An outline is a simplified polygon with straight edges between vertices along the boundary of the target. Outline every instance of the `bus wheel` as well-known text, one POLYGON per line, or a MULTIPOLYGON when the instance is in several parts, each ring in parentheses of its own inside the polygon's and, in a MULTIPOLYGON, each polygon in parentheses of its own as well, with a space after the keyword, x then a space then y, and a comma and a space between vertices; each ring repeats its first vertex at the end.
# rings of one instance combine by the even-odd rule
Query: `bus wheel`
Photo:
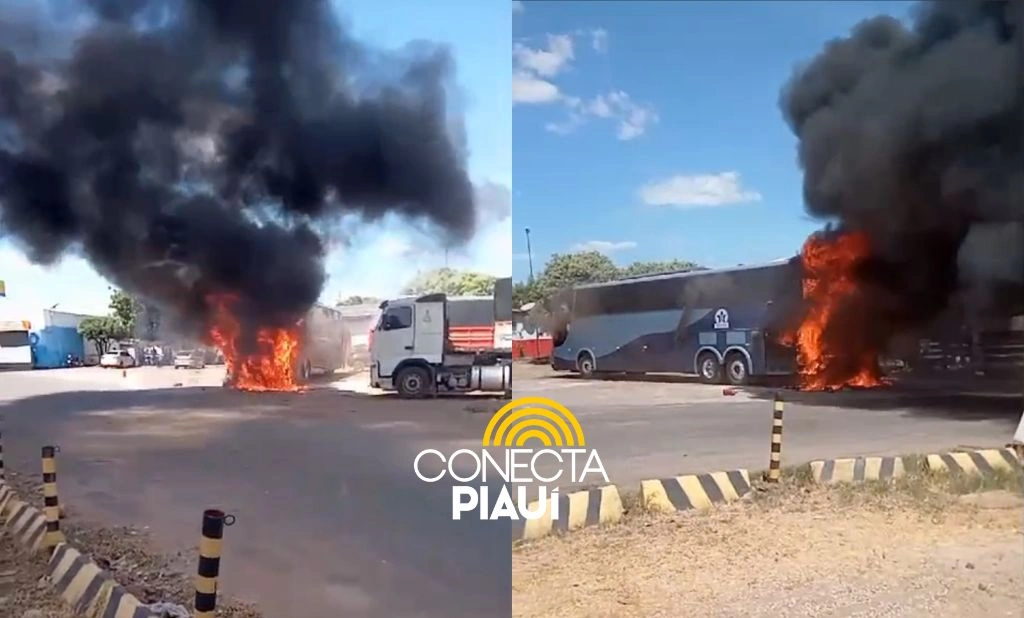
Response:
POLYGON ((431 392, 430 375, 425 368, 413 366, 402 369, 399 373, 396 381, 397 389, 400 396, 406 398, 421 398, 426 396, 431 392))
POLYGON ((725 370, 726 376, 730 384, 736 386, 742 386, 747 384, 749 380, 749 369, 745 358, 742 354, 733 352, 726 357, 725 370))
POLYGON ((698 374, 701 382, 708 384, 716 384, 721 382, 722 367, 717 358, 712 352, 704 352, 698 358, 698 374))
POLYGON ((577 369, 581 376, 585 378, 592 378, 594 375, 596 363, 592 355, 588 352, 582 352, 577 359, 577 369))

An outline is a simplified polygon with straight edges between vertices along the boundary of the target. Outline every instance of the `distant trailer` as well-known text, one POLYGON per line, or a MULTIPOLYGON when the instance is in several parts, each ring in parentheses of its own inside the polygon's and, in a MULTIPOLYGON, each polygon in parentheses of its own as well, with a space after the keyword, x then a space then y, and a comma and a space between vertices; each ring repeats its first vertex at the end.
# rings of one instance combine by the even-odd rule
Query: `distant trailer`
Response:
POLYGON ((0 321, 0 369, 15 370, 33 368, 33 358, 31 336, 31 322, 27 321, 0 321))

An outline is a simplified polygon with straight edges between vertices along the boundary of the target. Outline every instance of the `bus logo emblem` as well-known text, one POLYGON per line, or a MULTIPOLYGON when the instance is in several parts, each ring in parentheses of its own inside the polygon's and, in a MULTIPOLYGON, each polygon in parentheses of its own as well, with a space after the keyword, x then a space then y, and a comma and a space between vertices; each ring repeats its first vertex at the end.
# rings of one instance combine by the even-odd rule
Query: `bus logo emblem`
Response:
POLYGON ((729 329, 729 315, 727 309, 721 308, 715 312, 714 319, 714 329, 729 329))

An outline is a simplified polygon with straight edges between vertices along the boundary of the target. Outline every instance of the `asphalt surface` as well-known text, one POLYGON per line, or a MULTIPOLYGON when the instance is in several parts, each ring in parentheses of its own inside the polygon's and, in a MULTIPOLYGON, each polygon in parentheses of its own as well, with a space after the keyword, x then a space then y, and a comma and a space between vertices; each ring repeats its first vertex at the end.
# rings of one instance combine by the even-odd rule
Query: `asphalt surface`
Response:
POLYGON ((325 385, 301 394, 249 394, 218 388, 222 370, 211 368, 199 372, 149 368, 130 370, 124 379, 117 370, 84 369, 0 373, 0 417, 7 467, 22 473, 39 472, 39 448, 46 443, 60 445, 58 483, 62 501, 73 506, 75 516, 107 525, 146 526, 162 549, 172 552, 197 545, 202 509, 220 507, 238 519, 225 533, 221 591, 258 604, 268 618, 495 616, 511 612, 511 562, 508 523, 451 520, 451 490, 448 486, 424 484, 413 475, 413 457, 422 448, 478 448, 491 402, 443 401, 411 402, 344 392, 325 385))
MULTIPOLYGON (((161 547, 171 552, 196 545, 202 509, 217 507, 237 516, 237 523, 226 531, 221 590, 259 605, 269 618, 492 616, 510 613, 511 600, 510 526, 476 521, 451 522, 451 488, 421 483, 413 474, 412 460, 421 449, 477 449, 490 414, 504 402, 457 399, 414 402, 356 392, 367 382, 361 374, 340 385, 322 384, 303 394, 239 393, 219 388, 222 370, 188 371, 145 368, 126 372, 89 368, 0 374, 0 421, 8 467, 20 472, 38 472, 41 445, 59 444, 59 484, 62 501, 73 506, 73 515, 108 525, 146 526, 161 547)), ((554 376, 545 367, 515 366, 514 396, 541 395, 559 400, 578 416, 590 446, 597 449, 613 483, 630 484, 643 479, 740 467, 759 471, 768 463, 773 388, 749 388, 725 397, 723 389, 669 377, 640 382, 583 380, 554 376)), ((1011 436, 1024 406, 1017 392, 967 393, 946 383, 848 393, 782 393, 786 399, 783 464, 795 464, 821 457, 918 452, 962 446, 1000 446, 1011 436)))
POLYGON ((889 388, 833 393, 805 393, 770 387, 747 387, 730 396, 723 395, 724 387, 705 385, 681 377, 649 377, 646 381, 584 380, 543 367, 516 365, 513 396, 547 396, 560 402, 577 415, 590 447, 597 449, 611 481, 624 485, 682 474, 741 468, 757 471, 768 467, 774 393, 780 392, 785 402, 782 465, 798 465, 814 459, 864 455, 895 455, 936 451, 959 447, 1000 447, 1009 442, 1024 409, 1020 384, 975 381, 965 384, 946 381, 899 383, 889 388))

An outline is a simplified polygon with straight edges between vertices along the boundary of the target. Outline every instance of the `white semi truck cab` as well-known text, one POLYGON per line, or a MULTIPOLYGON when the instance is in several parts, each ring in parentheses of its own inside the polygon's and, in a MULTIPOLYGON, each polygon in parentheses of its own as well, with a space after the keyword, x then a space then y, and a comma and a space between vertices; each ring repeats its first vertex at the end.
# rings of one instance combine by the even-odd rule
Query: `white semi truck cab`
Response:
POLYGON ((381 304, 381 314, 372 334, 370 382, 373 387, 389 391, 397 391, 401 396, 411 398, 429 397, 439 393, 453 393, 479 391, 511 394, 511 351, 500 350, 476 351, 460 351, 451 345, 448 335, 447 300, 444 294, 431 294, 426 296, 386 301, 381 304))

